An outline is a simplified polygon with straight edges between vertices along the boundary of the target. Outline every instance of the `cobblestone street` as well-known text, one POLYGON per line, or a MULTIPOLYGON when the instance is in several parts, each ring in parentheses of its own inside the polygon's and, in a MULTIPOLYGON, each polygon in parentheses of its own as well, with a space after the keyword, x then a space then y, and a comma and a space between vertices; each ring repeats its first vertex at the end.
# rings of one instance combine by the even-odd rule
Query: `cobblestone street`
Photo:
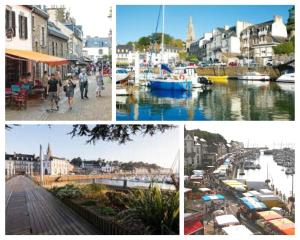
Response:
POLYGON ((18 110, 9 106, 6 107, 6 120, 23 121, 29 121, 33 120, 42 121, 86 120, 111 120, 112 116, 111 79, 106 78, 104 81, 105 90, 101 92, 101 97, 96 99, 96 85, 95 76, 89 76, 89 84, 88 95, 89 99, 81 100, 79 85, 78 81, 74 81, 76 84, 75 92, 74 96, 73 109, 69 111, 67 99, 65 96, 65 92, 61 91, 60 96, 59 107, 59 111, 55 112, 47 112, 46 110, 50 108, 48 99, 44 100, 37 98, 29 99, 27 103, 27 109, 18 110))

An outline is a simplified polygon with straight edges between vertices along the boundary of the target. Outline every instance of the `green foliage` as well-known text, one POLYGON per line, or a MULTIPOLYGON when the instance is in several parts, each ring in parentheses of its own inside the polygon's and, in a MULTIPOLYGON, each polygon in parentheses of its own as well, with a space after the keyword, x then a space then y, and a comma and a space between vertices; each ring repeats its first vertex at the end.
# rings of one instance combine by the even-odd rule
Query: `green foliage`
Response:
POLYGON ((87 201, 83 201, 81 204, 81 205, 86 206, 94 206, 98 203, 94 200, 85 200, 87 201))
POLYGON ((148 135, 152 136, 159 132, 163 133, 168 130, 175 128, 175 125, 168 125, 164 124, 152 125, 151 124, 145 125, 129 125, 113 124, 109 125, 105 124, 98 124, 92 127, 88 125, 84 124, 77 124, 73 126, 73 130, 69 134, 73 137, 77 136, 84 137, 88 137, 87 143, 95 143, 100 140, 105 141, 112 141, 117 142, 121 144, 124 144, 129 141, 132 141, 131 136, 139 134, 144 135, 142 136, 148 135))
POLYGON ((163 193, 159 187, 151 185, 148 190, 139 190, 131 192, 130 196, 129 207, 130 207, 126 213, 123 217, 123 221, 128 223, 133 222, 141 222, 146 226, 151 234, 170 234, 179 232, 179 191, 163 193))
MULTIPOLYGON (((128 42, 128 45, 132 45, 134 44, 136 48, 137 49, 141 51, 145 50, 149 50, 152 46, 158 45, 157 46, 161 45, 162 41, 162 33, 153 33, 150 35, 141 37, 135 42, 128 42)), ((164 44, 169 46, 174 47, 181 49, 183 48, 183 41, 180 39, 176 39, 168 34, 164 34, 164 44)))
POLYGON ((109 200, 107 196, 106 195, 106 191, 107 189, 105 185, 99 184, 90 184, 83 186, 81 189, 82 193, 82 197, 86 199, 90 199, 98 201, 98 203, 104 206, 106 206, 109 202, 109 200))
POLYGON ((186 59, 187 61, 196 63, 197 62, 199 61, 196 55, 188 55, 186 59))
POLYGON ((179 52, 179 57, 182 61, 186 61, 187 59, 187 53, 183 51, 179 52))
POLYGON ((69 198, 70 199, 74 199, 78 198, 82 196, 82 194, 81 190, 77 187, 71 184, 68 184, 63 187, 55 188, 52 189, 52 193, 58 198, 61 199, 65 199, 69 198))
POLYGON ((186 129, 187 133, 193 134, 193 135, 206 140, 208 144, 215 143, 222 143, 227 144, 227 142, 225 138, 221 135, 220 134, 212 133, 206 131, 202 131, 199 129, 195 129, 197 130, 187 130, 186 129))
POLYGON ((104 207, 102 208, 98 208, 96 211, 102 215, 109 216, 114 216, 116 215, 116 211, 112 208, 108 207, 104 207))
POLYGON ((286 43, 283 43, 276 46, 273 46, 274 53, 280 55, 286 54, 290 54, 295 52, 295 45, 293 40, 290 41, 286 43))
POLYGON ((121 209, 125 209, 127 208, 129 203, 129 199, 127 195, 127 194, 120 192, 112 191, 110 191, 106 193, 106 195, 108 198, 110 202, 113 206, 118 208, 121 209))
POLYGON ((72 164, 76 166, 80 167, 82 163, 82 159, 79 157, 75 158, 74 157, 71 161, 71 165, 72 164))
POLYGON ((152 169, 156 170, 161 168, 159 166, 155 164, 151 164, 142 162, 135 162, 129 161, 131 162, 123 163, 120 165, 120 169, 127 171, 131 171, 135 169, 136 168, 146 168, 149 172, 152 169))

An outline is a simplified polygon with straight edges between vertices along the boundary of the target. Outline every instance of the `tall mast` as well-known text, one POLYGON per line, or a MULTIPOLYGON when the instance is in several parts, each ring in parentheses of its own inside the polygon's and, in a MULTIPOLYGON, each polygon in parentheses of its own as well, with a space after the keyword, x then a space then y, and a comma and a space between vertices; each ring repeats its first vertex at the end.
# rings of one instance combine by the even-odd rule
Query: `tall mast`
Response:
POLYGON ((165 15, 164 17, 165 13, 165 7, 163 4, 162 9, 162 36, 161 51, 161 63, 164 63, 164 40, 165 24, 165 15))

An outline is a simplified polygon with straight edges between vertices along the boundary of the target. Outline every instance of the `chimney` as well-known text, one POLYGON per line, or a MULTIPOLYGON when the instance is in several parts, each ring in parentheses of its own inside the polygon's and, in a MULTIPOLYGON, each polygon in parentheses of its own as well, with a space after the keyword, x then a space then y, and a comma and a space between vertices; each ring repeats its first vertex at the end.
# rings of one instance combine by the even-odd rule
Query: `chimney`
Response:
POLYGON ((227 25, 225 25, 224 28, 225 30, 229 30, 229 26, 227 25))

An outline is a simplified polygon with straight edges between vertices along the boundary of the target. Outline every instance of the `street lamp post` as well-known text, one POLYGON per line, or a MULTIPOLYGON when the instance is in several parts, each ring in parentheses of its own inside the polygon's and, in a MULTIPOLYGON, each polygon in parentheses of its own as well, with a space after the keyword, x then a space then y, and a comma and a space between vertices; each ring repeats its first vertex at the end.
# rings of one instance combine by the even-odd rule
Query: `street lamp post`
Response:
POLYGON ((40 185, 43 186, 43 179, 44 181, 43 176, 43 171, 44 173, 43 166, 43 156, 42 149, 42 145, 40 145, 40 185))

